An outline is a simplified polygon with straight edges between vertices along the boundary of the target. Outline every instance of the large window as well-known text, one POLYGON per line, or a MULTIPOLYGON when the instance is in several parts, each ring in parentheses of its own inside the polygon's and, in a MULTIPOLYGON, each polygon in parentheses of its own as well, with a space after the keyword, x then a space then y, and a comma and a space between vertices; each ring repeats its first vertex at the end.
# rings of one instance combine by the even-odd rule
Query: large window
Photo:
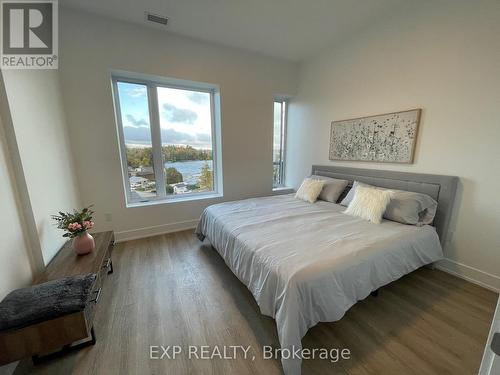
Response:
POLYGON ((220 157, 218 149, 220 141, 219 110, 219 96, 217 88, 211 85, 164 79, 144 79, 125 76, 113 76, 113 86, 124 179, 128 205, 151 201, 197 198, 201 198, 207 195, 221 194, 220 157))
POLYGON ((273 155, 273 187, 277 188, 285 186, 285 178, 284 174, 285 166, 285 148, 286 126, 287 102, 281 99, 280 100, 276 99, 274 102, 274 120, 273 155))

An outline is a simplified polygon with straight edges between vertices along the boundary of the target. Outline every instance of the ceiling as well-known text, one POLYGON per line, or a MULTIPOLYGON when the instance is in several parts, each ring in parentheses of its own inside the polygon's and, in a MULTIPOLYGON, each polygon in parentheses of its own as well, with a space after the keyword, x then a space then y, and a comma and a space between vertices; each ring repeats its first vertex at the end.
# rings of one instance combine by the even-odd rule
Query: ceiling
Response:
POLYGON ((320 52, 324 48, 334 44, 369 25, 385 15, 394 11, 396 7, 411 0, 141 0, 60 0, 60 4, 70 8, 83 10, 143 25, 149 27, 160 28, 170 32, 294 61, 300 61, 320 52), (164 27, 145 21, 145 10, 169 17, 168 26, 164 27))

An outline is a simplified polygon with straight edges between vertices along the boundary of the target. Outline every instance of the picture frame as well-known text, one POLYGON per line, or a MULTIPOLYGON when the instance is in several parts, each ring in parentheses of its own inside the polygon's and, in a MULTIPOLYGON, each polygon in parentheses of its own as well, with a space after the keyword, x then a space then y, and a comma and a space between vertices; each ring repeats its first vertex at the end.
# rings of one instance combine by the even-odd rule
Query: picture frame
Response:
POLYGON ((329 160, 378 162, 383 163, 398 163, 409 164, 413 163, 416 143, 421 115, 421 108, 369 116, 336 121, 331 122, 329 160))

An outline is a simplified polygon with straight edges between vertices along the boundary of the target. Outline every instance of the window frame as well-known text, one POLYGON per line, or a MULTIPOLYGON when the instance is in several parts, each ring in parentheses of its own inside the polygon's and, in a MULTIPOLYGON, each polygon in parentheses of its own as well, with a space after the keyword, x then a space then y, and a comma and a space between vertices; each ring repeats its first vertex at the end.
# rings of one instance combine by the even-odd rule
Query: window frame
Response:
POLYGON ((117 129, 123 182, 127 207, 132 207, 162 203, 168 203, 211 198, 223 196, 222 185, 221 125, 220 104, 220 90, 218 85, 197 82, 164 77, 159 77, 119 71, 111 72, 111 81, 116 125, 117 129), (208 192, 195 192, 176 195, 166 193, 165 175, 165 160, 163 159, 160 118, 157 89, 159 87, 178 89, 199 92, 205 92, 210 94, 211 125, 212 157, 213 183, 213 190, 208 192), (132 191, 128 174, 128 164, 118 87, 119 82, 135 84, 146 86, 150 128, 151 134, 152 162, 155 178, 157 196, 145 199, 132 199, 132 191))
MULTIPOLYGON (((281 103, 281 128, 280 151, 280 179, 279 184, 275 185, 273 177, 273 190, 278 190, 286 187, 285 179, 286 159, 286 144, 288 108, 289 101, 288 98, 280 97, 275 97, 273 101, 273 120, 274 118, 274 107, 275 103, 281 103)), ((274 173, 274 124, 273 122, 273 175, 274 173)))

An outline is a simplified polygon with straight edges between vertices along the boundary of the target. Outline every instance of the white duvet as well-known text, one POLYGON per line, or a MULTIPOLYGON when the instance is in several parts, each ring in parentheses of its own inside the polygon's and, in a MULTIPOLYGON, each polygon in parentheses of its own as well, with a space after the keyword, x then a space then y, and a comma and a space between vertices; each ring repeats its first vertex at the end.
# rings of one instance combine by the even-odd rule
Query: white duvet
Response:
MULTIPOLYGON (((373 224, 364 220, 341 213, 346 207, 322 201, 312 204, 297 199, 292 195, 281 195, 217 204, 209 207, 203 212, 196 231, 199 236, 205 236, 220 254, 232 271, 251 291, 263 314, 273 317, 276 321, 281 348, 296 349, 301 347, 301 339, 309 328, 320 322, 338 321, 352 305, 365 298, 373 291, 426 264, 442 259, 442 251, 437 233, 432 226, 417 227, 385 220, 380 224, 373 224)), ((302 360, 281 360, 285 374, 300 374, 302 360)))

